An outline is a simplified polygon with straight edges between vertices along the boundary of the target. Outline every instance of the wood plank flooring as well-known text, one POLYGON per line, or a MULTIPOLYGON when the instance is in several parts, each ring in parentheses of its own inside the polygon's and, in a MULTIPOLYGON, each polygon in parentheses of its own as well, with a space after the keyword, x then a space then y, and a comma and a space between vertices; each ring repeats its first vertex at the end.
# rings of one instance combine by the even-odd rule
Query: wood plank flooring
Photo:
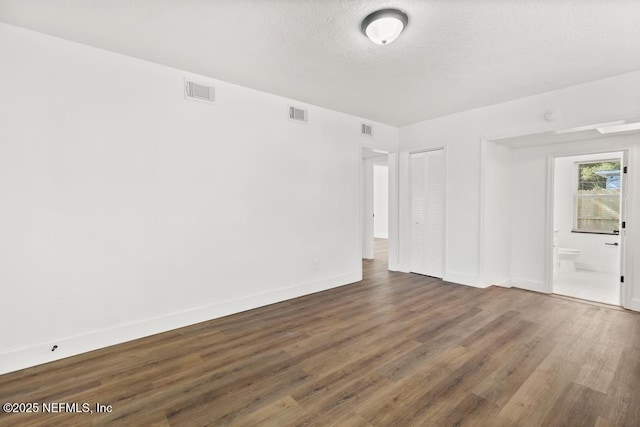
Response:
POLYGON ((377 240, 375 261, 364 261, 364 280, 358 283, 126 343, 44 365, 0 376, 0 402, 87 402, 113 405, 113 412, 97 414, 68 413, 0 414, 0 425, 133 425, 184 426, 213 425, 256 426, 513 426, 640 426, 640 315, 519 290, 494 287, 479 289, 451 284, 428 277, 387 271, 385 241, 377 240))

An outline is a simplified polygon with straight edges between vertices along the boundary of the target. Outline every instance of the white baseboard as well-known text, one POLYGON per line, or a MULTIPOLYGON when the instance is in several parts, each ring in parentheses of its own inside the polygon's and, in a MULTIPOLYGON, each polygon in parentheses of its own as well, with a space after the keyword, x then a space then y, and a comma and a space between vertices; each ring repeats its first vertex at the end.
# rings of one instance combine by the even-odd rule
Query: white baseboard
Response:
POLYGON ((470 286, 480 288, 485 288, 486 286, 481 284, 478 279, 478 277, 474 275, 470 275, 462 273, 450 272, 445 272, 443 280, 448 282, 470 286))
POLYGON ((510 287, 514 287, 527 290, 544 293, 549 293, 549 290, 544 282, 534 281, 529 280, 525 279, 514 278, 509 281, 510 287))
POLYGON ((388 267, 390 271, 399 272, 410 273, 409 266, 404 264, 396 263, 392 263, 390 262, 388 267))
POLYGON ((5 353, 0 354, 0 374, 11 372, 125 342, 240 312, 302 296, 360 281, 363 277, 361 272, 352 273, 310 282, 300 285, 278 289, 264 293, 202 307, 114 327, 60 340, 45 343, 5 353), (58 346, 55 352, 51 351, 54 344, 58 346))
POLYGON ((490 286, 498 286, 502 287, 509 288, 513 287, 512 282, 513 281, 509 278, 506 278, 506 279, 498 281, 496 281, 490 284, 487 285, 490 286))
POLYGON ((633 311, 640 312, 640 299, 631 299, 630 303, 626 308, 633 311))

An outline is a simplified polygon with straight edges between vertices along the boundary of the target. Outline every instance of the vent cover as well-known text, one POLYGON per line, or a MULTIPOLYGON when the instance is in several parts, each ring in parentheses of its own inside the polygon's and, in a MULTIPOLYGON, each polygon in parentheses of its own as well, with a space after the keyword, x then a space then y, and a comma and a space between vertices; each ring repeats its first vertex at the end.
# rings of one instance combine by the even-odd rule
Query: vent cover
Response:
POLYGON ((371 125, 363 123, 361 125, 361 135, 366 136, 372 137, 373 135, 373 129, 372 125, 371 125))
POLYGON ((289 106, 289 119, 293 121, 301 122, 306 123, 308 122, 308 111, 306 110, 297 108, 293 106, 289 106))
POLYGON ((202 102, 210 104, 215 104, 215 88, 212 86, 210 86, 185 78, 185 94, 184 92, 185 99, 190 100, 202 102))

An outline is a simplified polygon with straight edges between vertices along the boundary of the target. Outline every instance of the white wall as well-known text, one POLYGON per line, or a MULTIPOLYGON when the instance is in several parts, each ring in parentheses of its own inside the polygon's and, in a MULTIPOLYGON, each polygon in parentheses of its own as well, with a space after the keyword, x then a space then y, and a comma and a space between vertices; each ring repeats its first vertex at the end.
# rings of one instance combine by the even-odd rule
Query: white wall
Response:
MULTIPOLYGON (((217 81, 217 106, 183 100, 184 72, 10 26, 0 24, 0 201, 0 280, 3 292, 0 314, 0 369, 1 373, 296 296, 357 281, 361 278, 359 213, 360 122, 358 118, 311 106, 308 126, 287 120, 287 105, 302 103, 217 81), (49 350, 52 344, 60 346, 54 354, 49 350)), ((376 123, 376 138, 367 144, 395 152, 397 129, 376 123)))
POLYGON ((484 279, 487 284, 509 285, 511 277, 511 204, 508 200, 511 190, 511 173, 512 151, 509 147, 491 142, 485 144, 484 160, 485 170, 483 186, 485 190, 483 200, 485 225, 484 234, 491 237, 483 240, 482 259, 482 264, 485 274, 484 279))
MULTIPOLYGON (((491 226, 486 217, 492 213, 482 211, 483 185, 482 141, 502 137, 529 134, 537 132, 640 116, 640 70, 614 77, 487 107, 463 112, 406 126, 400 129, 399 177, 400 181, 399 220, 400 270, 406 271, 409 258, 408 246, 410 229, 407 217, 409 212, 408 183, 408 156, 410 152, 444 146, 447 158, 447 203, 446 207, 445 280, 477 286, 486 286, 492 273, 487 271, 483 259, 487 257, 485 239, 491 239, 491 226), (545 122, 544 113, 550 109, 558 109, 561 118, 554 122, 545 122)), ((543 238, 534 236, 529 251, 538 253, 540 249, 537 245, 544 247, 543 238)), ((527 203, 520 197, 511 204, 527 203)), ((536 163, 530 167, 547 167, 536 163)))
MULTIPOLYGON (((565 157, 555 159, 554 184, 554 228, 558 229, 559 247, 580 249, 580 254, 576 260, 576 266, 581 269, 605 272, 620 272, 620 252, 619 247, 607 245, 604 243, 620 243, 620 236, 598 234, 578 233, 572 233, 574 218, 574 197, 576 181, 575 162, 595 161, 605 159, 620 158, 621 153, 603 153, 599 154, 565 157)), ((616 137, 603 139, 600 144, 615 143, 616 137)))
MULTIPOLYGON (((4 286, 0 319, 0 373, 358 280, 361 273, 359 192, 360 144, 396 152, 398 129, 376 123, 376 138, 363 143, 358 131, 361 119, 311 106, 308 126, 287 121, 286 109, 291 100, 216 81, 218 100, 216 107, 182 100, 184 72, 5 25, 0 23, 0 201, 0 282, 4 286), (54 354, 49 349, 53 343, 60 345, 54 354)), ((539 95, 405 126, 399 132, 401 153, 389 155, 391 206, 391 223, 390 268, 406 271, 409 257, 408 153, 445 146, 447 177, 445 280, 484 287, 489 277, 503 277, 504 263, 494 262, 505 246, 488 243, 500 222, 484 201, 482 140, 640 116, 640 75, 639 71, 539 95), (552 124, 543 120, 545 110, 558 108, 562 117, 552 124)), ((527 235, 511 238, 511 276, 538 283, 544 276, 544 218, 536 209, 518 225, 527 235)), ((529 171, 546 171, 546 161, 514 158, 529 171)), ((631 249, 632 269, 640 272, 640 250, 631 249)), ((640 285, 636 280, 630 287, 640 310, 640 285)), ((527 209, 520 195, 508 204, 527 209)), ((631 176, 640 189, 640 174, 631 176)), ((540 195, 539 182, 530 192, 540 195)), ((635 228, 628 231, 639 242, 635 228)))
POLYGON ((389 208, 388 195, 389 190, 388 181, 388 167, 385 160, 383 163, 374 164, 373 166, 374 207, 374 237, 388 239, 389 228, 388 225, 389 219, 388 212, 389 208))

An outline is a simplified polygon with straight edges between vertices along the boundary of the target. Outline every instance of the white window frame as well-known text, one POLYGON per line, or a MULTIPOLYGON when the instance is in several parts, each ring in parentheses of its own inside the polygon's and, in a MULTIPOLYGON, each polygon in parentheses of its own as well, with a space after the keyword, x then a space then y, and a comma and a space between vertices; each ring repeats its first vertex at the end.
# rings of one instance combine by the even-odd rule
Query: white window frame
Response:
MULTIPOLYGON (((618 162, 622 165, 621 159, 617 158, 605 158, 607 159, 602 159, 574 162, 574 167, 573 200, 573 217, 572 232, 577 233, 593 234, 616 235, 619 233, 607 232, 602 230, 596 231, 578 229, 578 197, 589 197, 587 196, 579 196, 580 174, 580 165, 608 162, 618 162)), ((616 195, 618 196, 608 195, 595 195, 592 197, 606 197, 610 198, 617 197, 620 206, 621 194, 616 195)))

